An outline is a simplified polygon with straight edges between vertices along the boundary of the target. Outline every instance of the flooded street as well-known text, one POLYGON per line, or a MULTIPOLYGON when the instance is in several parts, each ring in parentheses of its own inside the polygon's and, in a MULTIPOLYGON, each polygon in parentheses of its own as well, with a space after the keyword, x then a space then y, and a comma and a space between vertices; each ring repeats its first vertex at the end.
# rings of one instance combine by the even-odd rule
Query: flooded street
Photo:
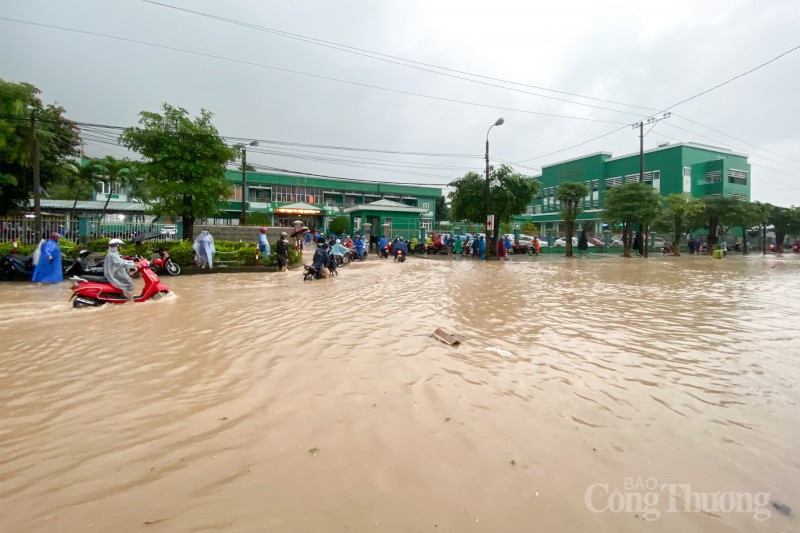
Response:
POLYGON ((302 283, 301 270, 271 274, 223 274, 162 279, 175 293, 159 302, 74 311, 69 304, 69 284, 42 286, 20 283, 0 283, 0 501, 0 531, 299 531, 318 532, 743 531, 800 531, 800 408, 800 332, 800 257, 702 257, 491 262, 410 259, 402 265, 376 259, 342 268, 338 279, 302 283), (688 493, 679 491, 677 501, 664 486, 691 485, 691 492, 749 494, 756 499, 745 511, 684 511, 688 493), (462 336, 462 345, 450 347, 429 337, 437 326, 462 336), (756 495, 793 508, 788 517, 756 495), (615 490, 630 501, 619 507, 612 496, 615 490), (658 498, 645 506, 640 497, 650 491, 658 498))

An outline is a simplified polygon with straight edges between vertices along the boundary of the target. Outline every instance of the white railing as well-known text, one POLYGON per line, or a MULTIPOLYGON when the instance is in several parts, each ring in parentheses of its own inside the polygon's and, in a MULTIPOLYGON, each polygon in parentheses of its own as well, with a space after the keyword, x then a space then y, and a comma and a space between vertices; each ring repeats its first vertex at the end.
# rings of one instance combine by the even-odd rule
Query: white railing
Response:
POLYGON ((23 217, 8 217, 0 218, 0 242, 5 243, 17 241, 20 244, 37 244, 41 238, 45 238, 53 233, 57 233, 72 240, 78 239, 78 225, 77 220, 71 223, 66 220, 66 218, 46 217, 42 219, 42 235, 38 236, 35 235, 35 229, 34 218, 22 216, 23 217))

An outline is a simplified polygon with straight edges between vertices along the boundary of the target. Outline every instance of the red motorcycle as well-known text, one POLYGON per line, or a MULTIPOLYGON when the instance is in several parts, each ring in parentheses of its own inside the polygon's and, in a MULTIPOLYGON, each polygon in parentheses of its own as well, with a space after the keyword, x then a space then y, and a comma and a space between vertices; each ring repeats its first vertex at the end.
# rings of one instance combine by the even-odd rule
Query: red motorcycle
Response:
POLYGON ((179 275, 181 271, 180 266, 171 259, 169 253, 162 247, 155 252, 161 257, 154 258, 150 264, 150 268, 158 273, 162 273, 165 272, 173 276, 179 275))
MULTIPOLYGON (((73 293, 71 299, 73 308, 102 306, 106 303, 122 304, 128 301, 122 290, 114 286, 104 276, 76 276, 72 278, 75 282, 71 289, 73 293)), ((136 270, 144 279, 145 286, 141 294, 132 300, 137 303, 159 298, 164 294, 169 293, 169 288, 160 283, 158 276, 149 268, 150 264, 146 259, 140 259, 136 264, 136 270)))

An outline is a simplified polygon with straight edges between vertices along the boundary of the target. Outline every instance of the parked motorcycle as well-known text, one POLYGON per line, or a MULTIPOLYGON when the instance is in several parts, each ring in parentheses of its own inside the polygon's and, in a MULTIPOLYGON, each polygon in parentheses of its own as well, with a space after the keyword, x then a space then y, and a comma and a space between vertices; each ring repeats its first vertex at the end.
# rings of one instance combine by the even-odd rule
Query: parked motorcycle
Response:
POLYGON ((162 247, 161 247, 155 252, 160 256, 151 260, 150 268, 158 273, 165 273, 175 276, 179 275, 181 271, 180 266, 172 260, 168 252, 162 247))
MULTIPOLYGON (((70 299, 74 308, 102 306, 107 303, 116 304, 122 304, 128 301, 122 290, 114 286, 104 276, 73 276, 74 283, 71 289, 73 293, 70 299)), ((149 262, 145 259, 139 259, 135 267, 143 278, 145 285, 142 293, 132 300, 137 303, 159 298, 164 294, 169 293, 169 288, 161 283, 156 273, 149 268, 149 262)))
POLYGON ((35 266, 31 257, 27 256, 21 256, 14 254, 0 256, 0 279, 5 280, 31 280, 35 266))
POLYGON ((66 277, 86 275, 103 276, 104 274, 103 266, 102 262, 98 263, 89 261, 88 257, 92 253, 88 250, 81 250, 71 265, 64 270, 64 276, 66 277))

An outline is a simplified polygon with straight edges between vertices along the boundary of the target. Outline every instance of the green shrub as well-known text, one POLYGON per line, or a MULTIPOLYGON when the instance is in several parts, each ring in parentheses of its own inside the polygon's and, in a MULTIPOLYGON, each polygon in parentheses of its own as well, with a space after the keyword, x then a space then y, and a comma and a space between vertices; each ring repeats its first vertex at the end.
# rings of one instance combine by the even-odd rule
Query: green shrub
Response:
MULTIPOLYGON (((18 251, 19 255, 25 255, 29 256, 32 255, 36 245, 18 245, 18 251)), ((0 255, 7 255, 11 253, 12 247, 12 243, 0 243, 0 255)))
MULTIPOLYGON (((187 241, 171 241, 169 247, 165 246, 164 247, 169 253, 173 261, 182 266, 193 266, 195 253, 193 248, 193 244, 187 241)), ((166 243, 158 243, 161 245, 168 244, 166 243)))
POLYGON ((340 216, 333 219, 329 227, 329 232, 337 235, 349 232, 350 224, 350 218, 347 216, 340 216))
POLYGON ((256 257, 258 253, 257 247, 253 246, 250 246, 239 249, 237 252, 237 259, 241 264, 250 266, 255 265, 256 257))

